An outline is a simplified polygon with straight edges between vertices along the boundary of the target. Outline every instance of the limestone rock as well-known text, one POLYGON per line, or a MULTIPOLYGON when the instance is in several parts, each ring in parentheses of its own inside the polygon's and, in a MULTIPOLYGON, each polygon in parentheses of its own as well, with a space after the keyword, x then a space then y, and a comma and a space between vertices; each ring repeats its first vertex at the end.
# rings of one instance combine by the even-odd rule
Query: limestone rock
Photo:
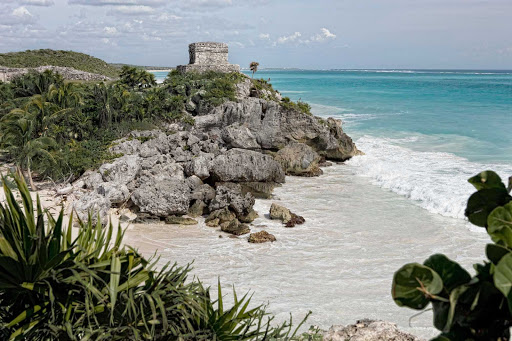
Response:
POLYGON ((248 128, 237 124, 233 124, 223 129, 222 133, 222 137, 224 141, 228 147, 233 148, 252 149, 252 150, 261 148, 256 139, 256 138, 248 128))
POLYGON ((190 189, 188 185, 184 180, 178 179, 159 181, 152 179, 143 184, 132 193, 131 198, 134 204, 139 207, 139 211, 161 217, 166 217, 170 215, 183 215, 187 213, 191 199, 190 194, 190 189))
POLYGON ((206 207, 206 204, 201 200, 196 200, 193 205, 189 208, 188 213, 189 216, 193 218, 199 217, 202 216, 206 207))
POLYGON ((180 225, 197 225, 198 223, 195 219, 179 216, 173 215, 165 218, 165 223, 167 224, 180 225))
POLYGON ((248 192, 252 193, 255 198, 268 199, 272 198, 272 193, 275 187, 281 186, 281 184, 273 182, 241 182, 240 185, 243 193, 248 192))
POLYGON ((305 221, 304 217, 298 215, 292 212, 291 213, 291 219, 285 223, 285 227, 289 228, 294 227, 297 225, 304 224, 305 222, 305 221))
POLYGON ((209 203, 211 200, 215 198, 216 192, 214 188, 207 184, 204 184, 194 190, 193 191, 191 195, 191 199, 200 200, 206 202, 204 203, 209 203))
POLYGON ((248 240, 249 243, 259 243, 272 242, 276 241, 276 240, 275 236, 271 234, 266 231, 259 231, 261 232, 251 233, 248 240))
POLYGON ((230 187, 228 182, 228 184, 217 186, 215 198, 211 202, 209 206, 210 211, 214 211, 228 207, 234 211, 237 216, 245 216, 249 214, 252 209, 253 205, 254 207, 255 200, 251 193, 242 194, 239 184, 231 184, 230 187))
POLYGON ((219 218, 215 218, 206 222, 206 226, 211 227, 218 227, 220 223, 220 219, 219 218))
POLYGON ((249 97, 235 102, 227 102, 215 108, 206 115, 195 117, 196 129, 209 132, 220 131, 225 127, 235 124, 247 127, 254 136, 262 149, 275 150, 281 149, 291 142, 302 142, 310 146, 319 154, 333 160, 344 161, 360 153, 350 137, 345 134, 341 127, 341 121, 330 118, 326 120, 294 110, 283 110, 279 103, 262 99, 249 97))
POLYGON ((111 204, 109 200, 104 196, 96 192, 91 192, 83 196, 73 204, 73 208, 76 212, 78 216, 81 220, 85 222, 89 220, 89 213, 91 213, 91 219, 94 225, 97 221, 99 215, 99 217, 102 224, 106 225, 108 221, 108 213, 111 204))
POLYGON ((237 236, 246 234, 250 232, 250 229, 248 225, 240 223, 237 219, 230 220, 232 221, 221 223, 220 226, 222 231, 228 233, 232 234, 237 236))
POLYGON ((206 224, 207 223, 213 220, 218 219, 218 224, 223 224, 221 223, 229 222, 236 219, 236 215, 227 208, 222 209, 211 212, 209 216, 205 219, 206 224))
POLYGON ((290 175, 307 176, 317 176, 323 173, 319 166, 319 162, 322 158, 310 147, 303 143, 291 143, 284 148, 278 151, 275 156, 275 160, 281 164, 286 174, 290 175))
POLYGON ((332 326, 328 331, 323 334, 323 340, 328 341, 387 341, 391 340, 396 341, 422 341, 422 340, 410 334, 402 332, 397 328, 396 324, 382 321, 366 320, 360 320, 355 324, 344 327, 342 326, 332 326))
POLYGON ((238 216, 238 219, 243 223, 250 223, 252 222, 259 217, 258 213, 254 210, 252 210, 247 214, 238 216))
POLYGON ((106 182, 99 185, 96 189, 98 193, 104 196, 113 204, 117 204, 122 203, 126 201, 130 198, 130 194, 129 190, 125 184, 119 184, 111 182, 106 182))
POLYGON ((129 139, 131 140, 126 140, 116 141, 113 146, 109 148, 110 152, 114 154, 133 155, 138 153, 142 144, 140 140, 136 139, 129 139))
POLYGON ((286 208, 280 205, 273 203, 272 204, 270 208, 270 217, 271 219, 280 220, 284 222, 282 223, 286 223, 288 222, 292 219, 292 215, 289 209, 286 208))
POLYGON ((104 181, 109 182, 113 182, 126 185, 127 184, 135 179, 141 169, 141 160, 138 156, 132 155, 126 155, 119 158, 110 163, 103 164, 99 169, 104 181))
POLYGON ((225 153, 218 156, 213 160, 212 165, 211 173, 216 181, 229 182, 257 182, 261 181, 268 182, 276 182, 283 183, 285 179, 284 173, 280 165, 272 157, 253 151, 235 148, 230 150, 225 153))
POLYGON ((215 155, 208 153, 204 153, 199 156, 195 158, 188 162, 185 167, 185 171, 188 176, 195 175, 203 180, 209 177, 210 173, 211 163, 215 155))
POLYGON ((87 171, 82 175, 81 180, 83 181, 85 188, 90 189, 96 189, 99 185, 103 183, 103 178, 99 172, 95 171, 87 171))

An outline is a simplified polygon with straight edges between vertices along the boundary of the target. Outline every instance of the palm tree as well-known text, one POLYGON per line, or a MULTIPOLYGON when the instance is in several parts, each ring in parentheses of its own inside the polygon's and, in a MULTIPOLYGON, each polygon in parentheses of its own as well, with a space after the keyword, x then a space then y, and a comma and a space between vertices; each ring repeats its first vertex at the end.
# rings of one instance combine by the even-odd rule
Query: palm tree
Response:
POLYGON ((22 112, 18 110, 2 118, 1 123, 2 132, 0 136, 0 146, 6 150, 15 161, 16 165, 21 171, 26 170, 30 185, 33 190, 38 190, 33 181, 31 169, 32 163, 35 158, 47 158, 52 162, 56 162, 49 150, 57 146, 53 138, 45 136, 34 138, 34 129, 35 123, 29 112, 22 116, 22 112))
POLYGON ((259 64, 258 62, 254 62, 254 61, 250 63, 250 69, 252 72, 252 78, 254 77, 254 73, 257 72, 259 64))

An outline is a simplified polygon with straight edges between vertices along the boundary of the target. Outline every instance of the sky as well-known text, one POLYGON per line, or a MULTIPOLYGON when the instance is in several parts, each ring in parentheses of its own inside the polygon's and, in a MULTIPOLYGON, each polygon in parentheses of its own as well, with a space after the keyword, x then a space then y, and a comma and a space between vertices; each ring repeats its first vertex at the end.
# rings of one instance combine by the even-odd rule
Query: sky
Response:
POLYGON ((216 41, 229 43, 230 62, 247 67, 251 61, 258 61, 261 67, 282 67, 316 69, 387 68, 474 69, 512 69, 512 0, 0 0, 0 52, 5 52, 44 48, 71 50, 87 53, 111 62, 158 66, 172 66, 188 63, 188 43, 203 41, 216 41))

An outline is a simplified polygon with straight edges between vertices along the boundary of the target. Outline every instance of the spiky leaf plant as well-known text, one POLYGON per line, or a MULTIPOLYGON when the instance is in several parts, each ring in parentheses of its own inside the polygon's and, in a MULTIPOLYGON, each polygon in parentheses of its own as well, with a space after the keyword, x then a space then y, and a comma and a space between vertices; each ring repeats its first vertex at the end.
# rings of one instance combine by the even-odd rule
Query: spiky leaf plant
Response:
POLYGON ((5 177, 2 182, 6 201, 0 204, 0 340, 110 340, 264 340, 292 338, 295 334, 291 329, 291 321, 276 327, 271 326, 272 319, 261 306, 252 309, 248 308, 250 300, 247 295, 238 300, 234 291, 234 306, 225 310, 219 283, 218 301, 211 300, 208 290, 197 280, 187 281, 190 268, 167 264, 156 270, 157 258, 145 259, 133 248, 123 246, 123 232, 120 227, 116 229, 110 224, 104 228, 99 222, 94 226, 89 218, 87 222, 78 221, 77 237, 72 237, 72 215, 65 224, 63 211, 55 218, 43 209, 38 197, 34 208, 33 200, 25 183, 20 177, 15 176, 17 191, 12 192, 5 177))

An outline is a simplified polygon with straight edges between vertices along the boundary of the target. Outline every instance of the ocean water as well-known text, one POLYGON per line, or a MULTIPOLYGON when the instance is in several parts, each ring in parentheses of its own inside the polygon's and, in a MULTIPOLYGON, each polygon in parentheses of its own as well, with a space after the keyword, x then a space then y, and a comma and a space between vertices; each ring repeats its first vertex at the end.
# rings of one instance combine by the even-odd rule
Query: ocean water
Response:
POLYGON ((494 169, 505 179, 512 174, 512 71, 343 70, 335 71, 315 71, 273 70, 257 72, 256 77, 267 79, 285 96, 310 103, 314 114, 342 119, 343 127, 365 154, 354 158, 344 164, 326 168, 323 176, 316 178, 287 177, 287 183, 276 190, 274 200, 258 200, 255 207, 261 216, 254 225, 262 225, 279 240, 270 245, 249 245, 245 239, 219 238, 219 232, 204 226, 177 228, 162 225, 133 227, 127 234, 150 253, 157 247, 162 253, 162 261, 194 262, 194 274, 214 287, 219 276, 225 285, 232 284, 242 291, 253 290, 255 303, 270 303, 269 310, 284 320, 290 312, 299 317, 311 309, 314 313, 308 323, 328 327, 333 324, 349 324, 366 317, 397 322, 401 328, 425 337, 434 336, 430 312, 408 321, 417 312, 395 306, 389 293, 393 274, 404 263, 423 260, 433 253, 442 252, 468 268, 484 259, 484 244, 490 240, 482 229, 469 225, 463 214, 468 196, 474 191, 466 180, 484 169, 494 169), (266 217, 271 202, 277 202, 306 217, 306 225, 287 230, 266 217))

